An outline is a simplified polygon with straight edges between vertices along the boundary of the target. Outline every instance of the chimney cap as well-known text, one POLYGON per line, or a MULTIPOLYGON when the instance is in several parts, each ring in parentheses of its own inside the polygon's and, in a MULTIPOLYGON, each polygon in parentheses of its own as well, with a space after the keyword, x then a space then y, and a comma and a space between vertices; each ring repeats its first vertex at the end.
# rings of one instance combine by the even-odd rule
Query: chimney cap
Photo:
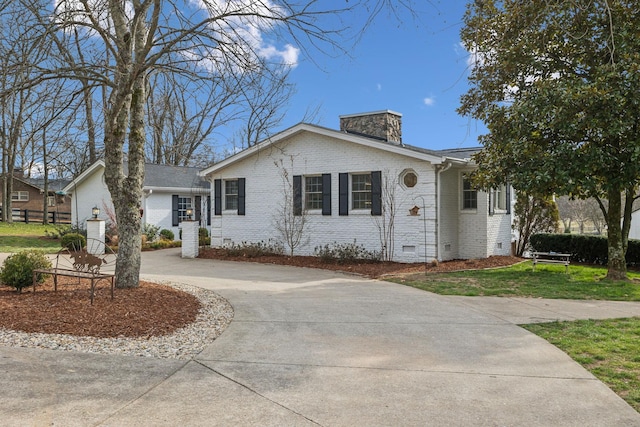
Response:
POLYGON ((339 116, 340 119, 345 118, 357 117, 364 116, 373 115, 386 114, 390 114, 402 117, 402 114, 391 110, 377 110, 379 111, 374 111, 368 112, 358 113, 342 115, 339 116))

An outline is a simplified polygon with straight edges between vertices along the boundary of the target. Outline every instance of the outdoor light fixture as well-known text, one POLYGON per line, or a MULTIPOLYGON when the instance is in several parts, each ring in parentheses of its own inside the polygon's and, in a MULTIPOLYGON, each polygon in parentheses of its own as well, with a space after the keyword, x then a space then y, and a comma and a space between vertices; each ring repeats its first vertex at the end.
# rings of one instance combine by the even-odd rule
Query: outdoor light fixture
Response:
POLYGON ((193 209, 191 208, 187 208, 186 211, 186 216, 188 220, 191 220, 193 212, 193 209))
POLYGON ((96 219, 97 219, 100 213, 100 209, 96 206, 95 205, 92 209, 92 213, 94 221, 96 219))

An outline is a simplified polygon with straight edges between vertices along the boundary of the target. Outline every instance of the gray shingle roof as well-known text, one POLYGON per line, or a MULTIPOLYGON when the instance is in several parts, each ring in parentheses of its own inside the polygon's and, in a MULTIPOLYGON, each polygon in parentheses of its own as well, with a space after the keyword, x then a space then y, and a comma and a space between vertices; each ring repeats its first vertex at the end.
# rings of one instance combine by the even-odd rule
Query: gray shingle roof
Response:
POLYGON ((210 188, 210 183, 198 175, 200 168, 151 164, 147 163, 145 166, 145 174, 144 185, 148 187, 164 187, 187 188, 201 188, 206 189, 210 188))
MULTIPOLYGON (((151 187, 174 188, 191 188, 210 189, 210 183, 198 175, 200 168, 166 165, 162 165, 146 163, 145 168, 144 187, 151 187)), ((129 171, 125 162, 124 167, 125 174, 129 171)))

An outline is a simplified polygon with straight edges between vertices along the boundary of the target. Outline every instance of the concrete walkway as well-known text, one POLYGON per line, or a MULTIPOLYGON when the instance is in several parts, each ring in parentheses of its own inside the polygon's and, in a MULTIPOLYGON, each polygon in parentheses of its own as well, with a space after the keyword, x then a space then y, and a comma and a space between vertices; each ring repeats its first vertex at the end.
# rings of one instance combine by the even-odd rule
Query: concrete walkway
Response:
POLYGON ((179 251, 167 250, 143 254, 143 271, 145 278, 187 283, 214 290, 232 302, 236 317, 226 332, 192 361, 158 360, 0 347, 0 381, 4 386, 0 415, 0 425, 104 426, 508 426, 640 426, 640 415, 599 381, 552 345, 515 325, 522 322, 599 317, 640 316, 640 304, 488 298, 443 297, 399 285, 325 271, 245 263, 179 259, 179 251))

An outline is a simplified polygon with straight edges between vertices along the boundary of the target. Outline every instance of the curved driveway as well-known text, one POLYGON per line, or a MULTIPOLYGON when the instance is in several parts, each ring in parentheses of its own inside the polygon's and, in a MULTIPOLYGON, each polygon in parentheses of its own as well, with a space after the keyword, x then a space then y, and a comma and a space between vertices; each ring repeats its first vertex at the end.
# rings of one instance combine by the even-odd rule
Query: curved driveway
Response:
POLYGON ((593 376, 552 345, 516 326, 513 322, 585 317, 621 317, 640 314, 640 304, 559 302, 543 300, 444 297, 395 284, 325 271, 245 263, 181 259, 177 250, 144 253, 142 274, 147 278, 192 284, 214 290, 229 300, 235 309, 235 318, 223 335, 190 362, 6 348, 0 348, 0 379, 4 385, 6 404, 0 404, 0 416, 4 425, 66 425, 305 426, 640 426, 640 415, 593 376))

